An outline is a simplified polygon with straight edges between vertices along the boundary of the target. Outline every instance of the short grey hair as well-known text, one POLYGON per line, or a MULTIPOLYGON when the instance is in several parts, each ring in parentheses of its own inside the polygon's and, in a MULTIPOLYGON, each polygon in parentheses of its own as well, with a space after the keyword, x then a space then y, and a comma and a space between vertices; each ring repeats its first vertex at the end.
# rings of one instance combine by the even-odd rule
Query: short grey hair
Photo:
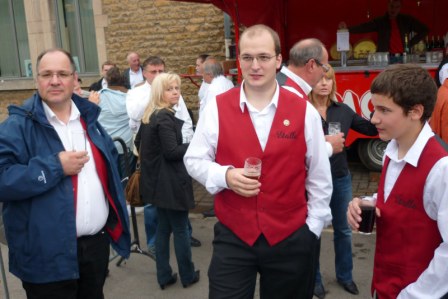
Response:
POLYGON ((204 62, 203 72, 207 74, 211 74, 215 78, 221 75, 224 75, 224 71, 222 66, 220 62, 215 59, 206 59, 205 64, 204 62))
POLYGON ((311 59, 315 59, 320 60, 323 58, 323 50, 325 47, 323 43, 319 40, 315 38, 311 38, 298 41, 290 50, 289 57, 289 63, 296 67, 303 66, 311 59))

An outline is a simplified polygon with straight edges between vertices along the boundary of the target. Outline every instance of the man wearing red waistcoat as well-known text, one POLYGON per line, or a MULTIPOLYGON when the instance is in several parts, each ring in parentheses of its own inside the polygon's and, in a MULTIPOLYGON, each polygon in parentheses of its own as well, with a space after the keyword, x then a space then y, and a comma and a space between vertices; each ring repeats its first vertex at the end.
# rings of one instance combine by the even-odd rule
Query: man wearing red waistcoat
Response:
MULTIPOLYGON (((384 140, 391 140, 385 152, 383 169, 377 196, 377 237, 372 288, 372 292, 378 299, 407 298, 440 298, 448 295, 448 226, 448 191, 447 180, 448 168, 447 145, 433 133, 427 122, 434 108, 437 90, 434 82, 426 70, 414 65, 396 65, 381 73, 371 85, 372 99, 375 111, 371 121, 377 127, 380 138, 384 140)), ((359 228, 360 216, 359 199, 355 198, 350 204, 347 215, 350 225, 355 229, 359 228)))
POLYGON ((244 79, 241 87, 232 89, 210 102, 205 109, 184 160, 189 174, 204 185, 210 193, 216 194, 215 211, 219 221, 215 227, 214 249, 209 271, 209 298, 253 298, 257 274, 260 273, 260 295, 266 298, 312 298, 314 280, 317 242, 323 227, 331 220, 329 201, 332 189, 330 169, 319 115, 307 101, 301 100, 296 94, 278 86, 275 76, 282 60, 278 35, 266 25, 256 25, 247 29, 241 37, 239 47, 241 67, 244 79), (259 157, 262 161, 262 171, 259 180, 243 177, 244 160, 248 157, 259 157))

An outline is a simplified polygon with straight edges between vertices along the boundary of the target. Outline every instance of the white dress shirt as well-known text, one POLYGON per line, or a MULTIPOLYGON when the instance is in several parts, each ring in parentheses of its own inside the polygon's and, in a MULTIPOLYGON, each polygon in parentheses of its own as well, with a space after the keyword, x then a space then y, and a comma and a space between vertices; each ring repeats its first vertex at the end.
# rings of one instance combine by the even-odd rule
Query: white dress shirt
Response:
MULTIPOLYGON (((74 142, 78 144, 85 142, 87 151, 90 158, 78 175, 78 182, 76 206, 76 222, 77 236, 93 235, 103 229, 106 223, 109 211, 109 205, 99 178, 94 160, 90 143, 83 140, 77 142, 72 139, 71 131, 77 131, 84 130, 80 121, 80 112, 72 100, 71 113, 68 124, 66 124, 59 119, 44 101, 42 102, 47 119, 54 128, 62 142, 66 151, 72 151, 74 142)), ((84 138, 79 136, 77 138, 84 138)))
POLYGON ((203 98, 202 100, 201 98, 200 105, 199 116, 200 118, 203 111, 206 104, 218 95, 225 92, 234 87, 234 86, 233 82, 222 75, 219 76, 214 78, 211 82, 207 89, 203 98))
POLYGON ((203 101, 208 88, 211 85, 208 83, 206 83, 203 79, 199 89, 198 96, 199 100, 199 104, 203 101))
MULTIPOLYGON (((305 139, 307 148, 306 157, 306 164, 307 174, 305 185, 308 197, 307 205, 308 211, 306 222, 312 232, 319 236, 324 226, 330 223, 332 217, 329 206, 332 190, 332 184, 329 160, 325 150, 321 122, 319 114, 311 104, 307 103, 305 121, 305 139)), ((206 106, 203 116, 199 120, 193 139, 184 157, 184 162, 188 171, 191 176, 205 186, 210 193, 215 194, 224 189, 228 188, 225 177, 227 169, 233 165, 219 165, 215 160, 219 131, 218 109, 215 97, 206 106)), ((278 85, 270 104, 261 111, 256 110, 247 100, 243 87, 244 81, 241 87, 240 104, 241 110, 248 109, 253 124, 261 146, 264 151, 275 113, 277 108, 279 93, 278 85)))
MULTIPOLYGON (((430 218, 437 221, 439 230, 442 237, 443 241, 436 250, 433 258, 428 267, 419 277, 416 282, 410 284, 399 293, 398 299, 426 299, 439 298, 448 292, 448 157, 444 157, 437 162, 431 170, 426 180, 423 196, 423 204, 425 211, 430 218)), ((428 140, 434 135, 428 123, 426 123, 415 142, 402 159, 398 159, 398 145, 395 140, 391 140, 386 149, 385 153, 390 159, 389 165, 387 169, 384 188, 384 197, 386 202, 393 187, 404 166, 408 163, 415 167, 417 167, 420 156, 428 140)))
POLYGON ((144 79, 142 72, 142 68, 141 70, 140 66, 137 72, 132 71, 132 69, 129 69, 129 76, 130 86, 132 90, 135 86, 135 85, 143 81, 144 79))
MULTIPOLYGON (((311 93, 312 89, 312 87, 300 77, 291 71, 285 66, 284 65, 280 71, 288 77, 294 82, 302 89, 306 96, 307 96, 311 93)), ((325 142, 328 157, 331 157, 333 153, 333 149, 331 143, 329 142, 325 142)), ((303 95, 298 91, 292 87, 288 86, 282 86, 285 88, 299 95, 299 96, 303 98, 303 95)))
MULTIPOLYGON (((146 80, 144 84, 133 89, 128 91, 126 98, 126 107, 129 118, 129 125, 131 129, 134 133, 138 132, 144 112, 150 100, 151 86, 146 80)), ((182 133, 184 140, 191 140, 193 133, 193 124, 186 105, 181 95, 178 104, 173 107, 175 111, 175 117, 184 121, 182 128, 182 133)))

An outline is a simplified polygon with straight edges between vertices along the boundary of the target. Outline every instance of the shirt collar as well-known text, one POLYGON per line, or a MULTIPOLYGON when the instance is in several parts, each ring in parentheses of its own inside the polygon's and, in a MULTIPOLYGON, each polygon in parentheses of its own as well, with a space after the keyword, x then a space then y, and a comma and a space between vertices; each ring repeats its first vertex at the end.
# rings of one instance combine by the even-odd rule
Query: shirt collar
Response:
POLYGON ((417 138, 402 160, 398 159, 398 145, 395 139, 391 140, 389 144, 386 149, 385 154, 392 160, 396 162, 404 161, 415 167, 417 167, 420 156, 429 139, 434 136, 434 134, 431 129, 428 123, 426 122, 422 129, 417 138))
MULTIPOLYGON (((250 105, 250 103, 248 101, 244 91, 244 87, 245 81, 243 81, 240 88, 240 107, 242 112, 244 113, 244 108, 245 110, 246 105, 250 105)), ((271 105, 273 105, 276 109, 278 105, 279 91, 279 86, 277 82, 276 83, 276 89, 274 94, 269 105, 267 105, 267 107, 271 105)))
MULTIPOLYGON (((43 106, 46 117, 49 122, 53 121, 57 121, 61 123, 63 123, 56 115, 50 107, 43 101, 42 102, 43 106)), ((77 107, 74 103, 72 99, 71 101, 71 112, 70 116, 69 121, 78 120, 80 119, 80 113, 77 107)))
POLYGON ((130 68, 129 67, 130 74, 132 74, 136 75, 142 73, 142 69, 143 68, 139 67, 137 72, 135 72, 130 68))
POLYGON ((300 77, 294 73, 285 66, 283 66, 281 70, 281 72, 285 74, 287 76, 297 84, 299 85, 305 94, 306 95, 307 95, 312 91, 312 87, 305 81, 300 77))

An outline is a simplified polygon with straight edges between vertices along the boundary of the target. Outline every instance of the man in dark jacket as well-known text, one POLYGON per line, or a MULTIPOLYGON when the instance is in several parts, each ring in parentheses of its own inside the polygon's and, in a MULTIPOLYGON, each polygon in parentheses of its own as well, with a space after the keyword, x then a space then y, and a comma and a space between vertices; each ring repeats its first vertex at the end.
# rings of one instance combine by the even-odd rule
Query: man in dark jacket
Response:
POLYGON ((110 61, 106 61, 102 64, 102 68, 101 72, 102 78, 96 82, 95 82, 89 87, 89 91, 100 91, 100 90, 108 87, 108 84, 106 78, 105 78, 107 73, 111 68, 116 67, 116 64, 110 61))
POLYGON ((122 257, 128 257, 130 252, 130 242, 129 223, 124 196, 117 168, 117 152, 110 137, 97 121, 100 110, 97 106, 73 94, 74 83, 78 78, 73 60, 69 53, 61 49, 49 49, 38 55, 36 67, 36 82, 38 91, 20 107, 10 106, 8 119, 0 125, 0 199, 3 203, 3 219, 9 250, 9 270, 21 280, 28 298, 104 298, 103 290, 108 264, 110 243, 122 257))
POLYGON ((138 54, 134 52, 132 52, 127 55, 127 61, 130 67, 124 70, 123 75, 125 79, 125 86, 128 90, 133 88, 138 84, 144 81, 143 70, 143 69, 140 63, 140 59, 138 54))
MULTIPOLYGON (((409 41, 409 48, 416 44, 428 34, 428 30, 427 26, 411 16, 399 13, 401 8, 401 0, 388 0, 388 9, 385 15, 374 19, 371 21, 355 26, 351 26, 348 28, 351 33, 359 33, 378 32, 377 52, 389 52, 392 54, 401 54, 404 52, 405 40, 405 35, 409 35, 412 31, 416 34, 409 41)), ((339 28, 345 28, 346 26, 344 22, 340 22, 339 28)))

